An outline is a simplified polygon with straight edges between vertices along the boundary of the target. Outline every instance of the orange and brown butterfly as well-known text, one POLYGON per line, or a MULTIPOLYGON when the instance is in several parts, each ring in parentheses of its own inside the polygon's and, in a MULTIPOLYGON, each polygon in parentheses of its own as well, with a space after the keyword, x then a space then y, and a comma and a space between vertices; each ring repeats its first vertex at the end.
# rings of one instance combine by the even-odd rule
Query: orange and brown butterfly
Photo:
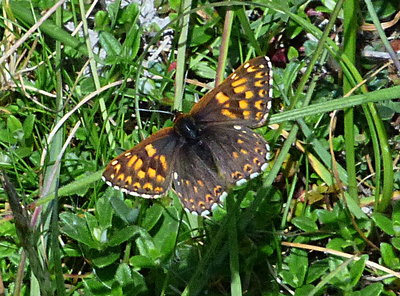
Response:
POLYGON ((210 215, 212 210, 222 202, 227 195, 227 191, 231 186, 245 183, 247 179, 256 177, 267 168, 270 149, 264 138, 250 129, 265 125, 271 107, 272 93, 272 66, 268 57, 257 57, 245 63, 241 66, 218 86, 205 95, 191 110, 188 114, 178 113, 174 120, 174 125, 160 130, 131 149, 118 156, 109 163, 103 174, 103 179, 110 186, 129 194, 146 198, 157 198, 165 194, 172 186, 187 211, 205 216, 210 215))

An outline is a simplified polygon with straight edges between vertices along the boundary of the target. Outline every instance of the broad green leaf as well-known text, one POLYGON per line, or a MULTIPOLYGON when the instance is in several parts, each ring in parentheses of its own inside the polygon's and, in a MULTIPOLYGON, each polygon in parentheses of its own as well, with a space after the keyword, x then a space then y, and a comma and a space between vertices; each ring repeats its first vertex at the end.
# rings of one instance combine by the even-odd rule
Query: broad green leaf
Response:
POLYGON ((314 232, 318 230, 318 226, 317 226, 315 221, 314 221, 310 218, 303 216, 301 217, 296 217, 292 219, 292 223, 297 227, 302 230, 306 232, 314 232))
POLYGON ((108 228, 112 226, 112 221, 113 211, 110 202, 111 201, 107 198, 103 197, 103 198, 98 199, 95 206, 96 210, 96 217, 98 221, 100 227, 104 229, 108 228))
POLYGON ((375 222, 377 226, 383 230, 386 234, 390 235, 394 235, 395 233, 393 227, 392 221, 387 217, 380 213, 376 212, 372 215, 372 218, 374 222, 375 222))
POLYGON ((396 269, 400 268, 400 262, 399 258, 394 251, 392 246, 390 244, 386 243, 381 243, 380 248, 382 256, 383 261, 385 265, 392 269, 396 269))

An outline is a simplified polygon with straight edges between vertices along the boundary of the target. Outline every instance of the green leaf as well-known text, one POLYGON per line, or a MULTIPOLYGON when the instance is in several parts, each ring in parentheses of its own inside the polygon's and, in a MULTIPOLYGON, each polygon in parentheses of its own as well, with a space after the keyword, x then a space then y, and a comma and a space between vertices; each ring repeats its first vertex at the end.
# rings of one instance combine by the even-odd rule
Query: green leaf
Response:
POLYGON ((121 54, 122 48, 120 42, 111 34, 107 32, 103 31, 99 33, 99 39, 100 43, 106 52, 107 56, 110 57, 116 57, 121 54))
POLYGON ((26 138, 30 138, 32 135, 33 129, 35 122, 36 116, 33 114, 29 114, 24 121, 23 124, 24 137, 26 138))
POLYGON ((163 215, 164 209, 160 204, 156 203, 146 210, 146 214, 142 223, 142 227, 149 231, 157 224, 163 215))
POLYGON ((111 201, 107 198, 103 197, 103 198, 98 199, 95 206, 96 210, 96 217, 101 228, 108 228, 112 226, 112 221, 113 211, 110 202, 111 201))
POLYGON ((400 251, 400 238, 393 238, 392 237, 391 242, 393 246, 394 247, 398 250, 400 251))
POLYGON ((121 24, 131 24, 134 26, 136 26, 136 24, 134 24, 139 13, 139 11, 138 4, 134 3, 132 3, 125 7, 123 11, 122 12, 121 16, 118 20, 118 23, 121 24))
MULTIPOLYGON (((368 284, 368 286, 363 289, 359 291, 351 292, 345 295, 352 296, 378 296, 382 294, 383 291, 384 293, 384 286, 380 283, 371 283, 373 284, 368 284)), ((391 294, 387 294, 385 295, 389 295, 391 294)))
POLYGON ((316 223, 311 218, 303 216, 299 217, 296 217, 292 219, 292 223, 297 227, 302 230, 306 232, 314 232, 318 230, 318 227, 316 223))
POLYGON ((120 249, 121 248, 118 247, 114 248, 108 248, 101 251, 91 249, 89 253, 88 251, 87 257, 92 259, 93 264, 98 267, 102 268, 110 265, 117 261, 120 257, 120 249))
POLYGON ((400 201, 397 201, 394 203, 392 215, 393 230, 396 236, 400 236, 400 201))
POLYGON ((113 192, 111 194, 110 202, 117 216, 122 219, 125 223, 130 224, 132 224, 136 222, 139 213, 138 209, 134 209, 128 206, 120 197, 121 193, 111 188, 107 191, 109 192, 113 192))
POLYGON ((142 228, 138 226, 134 225, 131 225, 119 230, 115 230, 110 237, 109 241, 109 245, 112 246, 117 246, 129 240, 134 236, 142 232, 142 228))
POLYGON ((355 261, 352 265, 350 269, 350 273, 351 281, 348 286, 348 290, 355 287, 358 284, 361 277, 365 268, 365 264, 368 259, 368 256, 366 255, 362 255, 359 260, 355 261))
POLYGON ((122 287, 127 286, 132 283, 133 283, 131 270, 129 266, 127 264, 123 263, 121 263, 118 267, 115 277, 115 278, 122 287))
POLYGON ((324 275, 326 274, 326 272, 329 268, 327 261, 325 259, 323 260, 314 261, 310 266, 307 272, 306 283, 309 284, 316 280, 320 278, 324 275))
POLYGON ((335 238, 334 238, 329 241, 326 247, 329 248, 340 251, 342 251, 346 248, 352 246, 353 246, 354 243, 350 241, 348 241, 342 238, 337 238, 339 237, 335 238))
POLYGON ((352 214, 358 219, 368 219, 368 218, 364 212, 361 209, 358 203, 346 192, 344 192, 348 207, 352 214))
POLYGON ((299 53, 298 53, 297 49, 292 46, 290 46, 288 52, 288 54, 287 55, 289 60, 297 59, 299 57, 299 53))
POLYGON ((62 224, 61 231, 65 234, 79 242, 84 244, 91 248, 99 248, 99 243, 93 239, 91 234, 87 226, 86 220, 76 215, 71 213, 66 212, 60 214, 60 219, 62 224))
POLYGON ((295 292, 294 296, 309 296, 311 291, 315 288, 315 286, 308 284, 296 289, 295 292))
POLYGON ((151 268, 156 266, 153 260, 145 256, 139 255, 135 255, 137 256, 132 256, 129 261, 130 264, 135 268, 141 268, 139 269, 146 268, 151 268))
POLYGON ((108 14, 104 11, 97 11, 95 15, 95 27, 98 31, 102 30, 106 30, 109 26, 110 20, 108 17, 108 14))
POLYGON ((380 248, 382 256, 383 261, 385 265, 392 269, 396 269, 400 268, 400 262, 399 258, 394 252, 393 248, 390 244, 386 243, 381 243, 380 248))
POLYGON ((386 233, 390 235, 394 235, 395 233, 393 227, 392 221, 387 217, 380 213, 376 212, 372 215, 373 222, 374 221, 379 228, 380 228, 386 233))
POLYGON ((203 44, 208 42, 209 41, 210 41, 213 36, 213 31, 208 25, 206 26, 196 26, 193 28, 192 35, 192 41, 190 44, 191 47, 196 47, 203 44))
POLYGON ((22 124, 15 116, 11 115, 9 115, 7 119, 7 128, 11 135, 13 139, 17 139, 15 140, 20 141, 23 139, 24 135, 23 131, 22 124))
POLYGON ((156 250, 161 250, 164 256, 169 256, 175 247, 178 232, 179 224, 179 219, 177 211, 175 207, 168 207, 163 216, 163 222, 161 226, 153 238, 154 243, 156 250))
POLYGON ((293 287, 297 288, 302 286, 304 282, 305 277, 308 265, 308 261, 307 252, 297 249, 293 249, 292 253, 284 260, 287 264, 287 270, 281 271, 281 275, 283 280, 293 287))

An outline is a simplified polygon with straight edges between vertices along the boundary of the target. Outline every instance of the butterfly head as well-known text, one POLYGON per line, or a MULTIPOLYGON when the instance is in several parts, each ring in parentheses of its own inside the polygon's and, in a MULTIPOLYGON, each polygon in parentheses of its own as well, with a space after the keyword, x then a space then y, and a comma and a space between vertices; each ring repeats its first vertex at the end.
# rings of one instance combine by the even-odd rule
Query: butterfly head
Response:
POLYGON ((198 139, 200 131, 200 129, 196 123, 193 117, 189 114, 184 114, 180 112, 176 114, 174 121, 174 129, 177 134, 185 139, 190 141, 198 139))

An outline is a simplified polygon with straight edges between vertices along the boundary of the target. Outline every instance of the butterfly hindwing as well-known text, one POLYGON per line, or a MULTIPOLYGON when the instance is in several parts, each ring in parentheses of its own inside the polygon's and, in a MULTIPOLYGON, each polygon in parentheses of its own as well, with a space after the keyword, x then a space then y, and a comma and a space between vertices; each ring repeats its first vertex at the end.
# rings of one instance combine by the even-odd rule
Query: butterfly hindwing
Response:
POLYGON ((171 182, 171 173, 174 165, 175 157, 175 150, 180 140, 172 128, 166 128, 159 131, 148 138, 141 142, 133 148, 124 152, 111 161, 103 173, 103 178, 108 185, 127 193, 147 198, 156 198, 166 193, 170 186, 171 182))
POLYGON ((211 213, 211 209, 220 204, 227 194, 225 191, 226 187, 226 183, 223 177, 219 173, 211 152, 208 147, 204 142, 198 142, 191 144, 186 142, 177 153, 177 157, 173 177, 174 189, 184 206, 189 212, 196 213, 205 216, 211 213))
POLYGON ((232 185, 239 185, 243 183, 248 179, 254 178, 267 168, 270 154, 268 145, 264 138, 245 126, 220 124, 210 126, 202 132, 202 137, 212 153, 213 158, 220 175, 224 176, 227 184, 232 185))
POLYGON ((239 124, 251 127, 255 127, 263 125, 267 119, 267 115, 271 107, 272 89, 271 81, 272 73, 272 69, 270 61, 268 57, 257 57, 247 62, 241 66, 218 86, 204 96, 198 103, 194 105, 190 113, 198 123, 218 122, 225 121, 230 122, 233 124, 239 124))

